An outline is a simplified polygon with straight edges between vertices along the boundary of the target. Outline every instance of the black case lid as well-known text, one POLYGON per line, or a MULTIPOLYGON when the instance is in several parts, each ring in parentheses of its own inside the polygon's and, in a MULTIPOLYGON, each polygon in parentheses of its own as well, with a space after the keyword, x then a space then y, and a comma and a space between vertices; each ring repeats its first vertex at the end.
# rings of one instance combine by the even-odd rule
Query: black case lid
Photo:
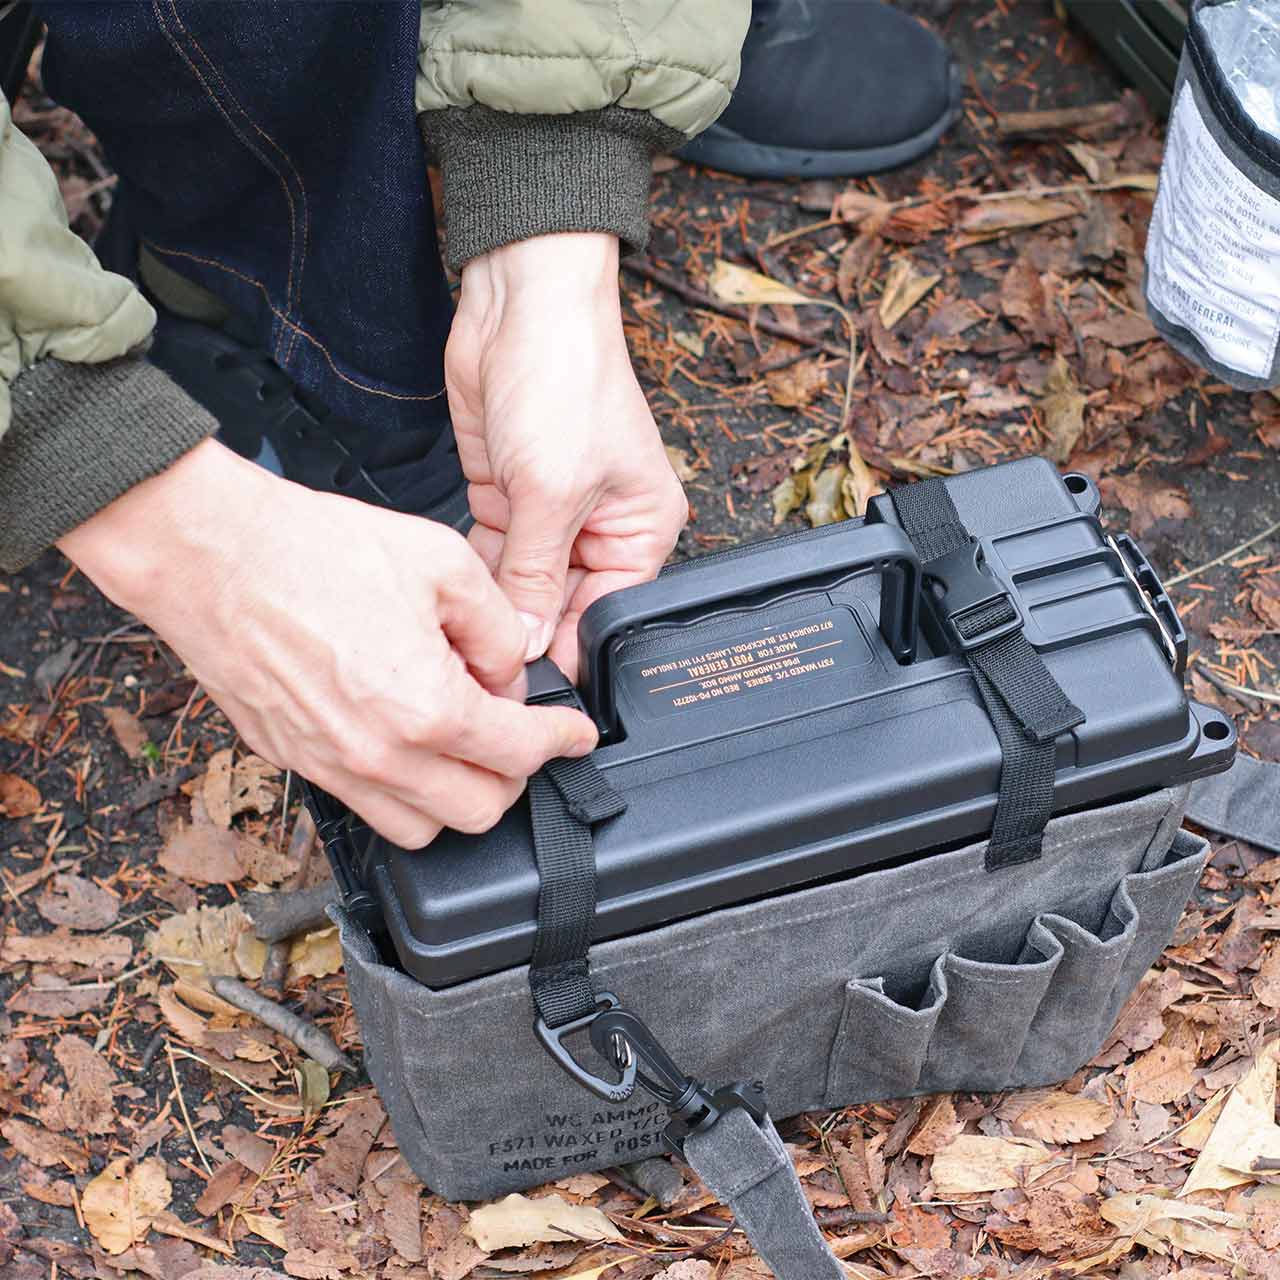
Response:
MULTIPOLYGON (((582 621, 586 703, 609 737, 593 758, 628 802, 627 812, 596 827, 599 938, 606 938, 911 855, 923 855, 979 838, 991 828, 1001 761, 999 745, 966 663, 950 653, 926 602, 916 629, 914 558, 887 499, 874 499, 866 521, 852 521, 690 562, 592 606, 582 621), (914 662, 904 633, 904 618, 919 640, 914 662)), ((1098 492, 1084 476, 1062 477, 1043 459, 1027 459, 950 478, 946 483, 964 524, 981 540, 991 570, 1017 595, 1029 639, 1086 722, 1058 740, 1055 813, 1189 780, 1227 767, 1235 750, 1234 728, 1219 712, 1187 701, 1182 685, 1186 638, 1154 573, 1131 540, 1109 538, 1098 523, 1098 492)), ((371 837, 360 874, 380 904, 392 945, 407 973, 436 988, 526 962, 531 954, 538 885, 526 803, 522 802, 484 837, 445 832, 427 850, 407 852, 371 837)), ((533 697, 553 691, 558 674, 545 663, 534 673, 533 697)))

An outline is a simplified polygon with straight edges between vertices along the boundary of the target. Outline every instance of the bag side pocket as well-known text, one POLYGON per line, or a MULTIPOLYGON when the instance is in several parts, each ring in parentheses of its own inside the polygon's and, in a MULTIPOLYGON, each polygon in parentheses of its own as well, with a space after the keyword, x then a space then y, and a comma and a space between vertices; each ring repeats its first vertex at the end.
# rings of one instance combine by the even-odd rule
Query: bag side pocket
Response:
POLYGON ((1013 964, 987 962, 949 953, 940 958, 939 967, 945 975, 946 994, 919 1085, 923 1091, 938 1092, 957 1090, 997 1091, 1009 1085, 1034 1019, 1064 954, 1057 946, 1048 954, 1013 964))
POLYGON ((945 978, 936 964, 918 1008, 901 1002, 885 991, 883 978, 853 979, 845 985, 843 1012, 829 1059, 825 1094, 828 1106, 840 1106, 851 1100, 866 1101, 906 1096, 916 1091, 932 1035, 946 997, 945 978))

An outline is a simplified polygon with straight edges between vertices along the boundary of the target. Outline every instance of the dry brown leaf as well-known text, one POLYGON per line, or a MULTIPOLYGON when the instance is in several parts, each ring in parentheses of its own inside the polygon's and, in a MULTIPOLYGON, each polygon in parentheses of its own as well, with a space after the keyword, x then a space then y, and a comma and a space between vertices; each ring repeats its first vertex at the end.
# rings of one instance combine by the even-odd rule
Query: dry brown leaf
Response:
POLYGON ((950 1144, 963 1131, 963 1122, 958 1119, 951 1095, 945 1094, 934 1099, 926 1105, 920 1119, 905 1148, 909 1152, 919 1156, 933 1155, 950 1144))
POLYGON ((1110 1126, 1113 1116, 1111 1108, 1105 1104, 1077 1094, 1054 1091, 1030 1106, 1019 1114, 1014 1123, 1017 1131, 1050 1143, 1076 1143, 1099 1136, 1110 1126))
POLYGON ((288 1249, 285 1234, 284 1222, 268 1214, 243 1212, 239 1216, 251 1232, 266 1240, 281 1250, 288 1249))
POLYGON ((66 1093, 58 1104, 41 1113, 42 1117, 50 1127, 85 1134, 106 1134, 114 1131, 119 1120, 113 1101, 113 1090, 118 1082, 115 1071, 88 1041, 74 1035, 64 1035, 55 1043, 53 1052, 66 1077, 68 1086, 66 1093))
POLYGON ((1024 1185, 1055 1157, 1045 1146, 1035 1141, 962 1134, 934 1156, 931 1176, 937 1190, 941 1196, 964 1195, 973 1192, 998 1190, 1024 1185))
POLYGON ((11 963, 22 962, 41 965, 62 965, 73 961, 76 966, 102 976, 114 976, 125 968, 132 954, 132 941, 122 933, 94 936, 74 936, 63 928, 50 933, 39 935, 6 934, 0 941, 0 962, 11 963))
POLYGON ((694 480, 697 474, 696 470, 691 464, 688 453, 685 449, 672 445, 666 445, 666 451, 669 462, 678 479, 683 483, 688 483, 694 480))
POLYGON ((85 878, 72 874, 62 873, 53 876, 35 902, 36 908, 42 917, 53 925, 64 925, 72 929, 95 931, 104 929, 115 923, 119 913, 119 900, 114 894, 85 878))
POLYGON ((1242 1215, 1200 1205, 1191 1205, 1149 1194, 1127 1193, 1107 1198, 1098 1208, 1101 1216, 1139 1244, 1164 1254, 1171 1246, 1185 1252, 1233 1261, 1248 1224, 1248 1219, 1242 1215))
POLYGON ((291 945, 288 958, 288 980, 291 984, 305 976, 319 978, 340 972, 343 965, 342 949, 336 926, 309 933, 295 940, 291 945))
POLYGON ((773 370, 765 375, 766 386, 772 401, 782 407, 791 408, 803 408, 826 391, 828 384, 827 371, 815 360, 804 360, 783 369, 773 370))
POLYGON ((207 884, 231 883, 243 877, 245 870, 238 856, 240 840, 237 834, 212 824, 179 825, 170 834, 157 858, 158 864, 182 880, 207 884))
POLYGON ((518 1194, 513 1194, 500 1201, 474 1210, 464 1229, 480 1248, 488 1252, 542 1242, 566 1241, 576 1238, 591 1240, 622 1240, 622 1234, 599 1209, 585 1205, 571 1205, 557 1194, 533 1200, 518 1194))
POLYGON ((88 1152, 70 1139, 43 1129, 12 1116, 0 1125, 0 1134, 26 1159, 43 1168, 62 1164, 73 1173, 84 1173, 90 1165, 88 1152))
POLYGON ((810 484, 810 496, 805 508, 806 516, 813 527, 830 524, 847 518, 844 503, 843 483, 847 474, 847 467, 842 463, 835 463, 820 473, 810 484))
POLYGON ((221 908, 204 907, 192 909, 162 921, 158 928, 146 935, 146 946, 151 955, 168 965, 175 975, 199 987, 207 987, 210 975, 224 974, 249 978, 261 977, 267 946, 254 936, 251 922, 237 903, 221 908))
POLYGON ((1194 1056, 1189 1049, 1158 1043, 1130 1065, 1126 1074, 1126 1087, 1130 1096, 1141 1101, 1154 1104, 1170 1103, 1183 1098, 1193 1089, 1197 1081, 1194 1056))
POLYGON ((1255 999, 1269 1009, 1280 1010, 1280 943, 1273 943, 1252 984, 1252 992, 1255 999))
POLYGON ((1102 479, 1099 486, 1106 504, 1124 506, 1130 513, 1130 529, 1136 537, 1141 537, 1160 519, 1185 520, 1193 514, 1188 493, 1180 486, 1163 483, 1148 472, 1122 476, 1107 476, 1102 479))
POLYGON ((12 773, 0 773, 0 818, 19 819, 33 815, 39 811, 43 802, 39 791, 36 786, 12 773))
POLYGON ((1095 338, 1113 347, 1124 348, 1151 340, 1158 336, 1154 327, 1146 317, 1128 312, 1112 312, 1105 316, 1082 324, 1078 329, 1083 338, 1095 338))
POLYGON ((279 786, 280 770, 259 756, 249 754, 242 757, 233 767, 231 781, 231 812, 233 817, 242 813, 251 812, 264 816, 271 813, 279 796, 279 786))
POLYGON ((1215 1124, 1179 1194, 1182 1198, 1200 1190, 1224 1190, 1252 1181, 1250 1172, 1239 1170, 1239 1164, 1251 1159, 1253 1144, 1265 1146, 1280 1139, 1280 1128, 1274 1122, 1276 1099, 1277 1067, 1280 1062, 1280 1038, 1263 1047, 1249 1071, 1234 1087, 1223 1106, 1215 1124))
POLYGON ((212 1216, 234 1199, 240 1188, 250 1176, 249 1170, 233 1158, 216 1168, 193 1205, 199 1215, 206 1217, 212 1216))
POLYGON ((882 223, 893 210, 892 205, 880 198, 852 187, 838 193, 833 204, 831 217, 845 223, 856 226, 869 219, 874 224, 882 223))
POLYGON ((924 273, 917 270, 910 258, 904 255, 895 260, 888 273, 879 305, 879 315, 884 328, 891 331, 912 308, 921 301, 940 280, 942 275, 924 273))
POLYGON ((708 283, 709 291, 723 302, 742 305, 799 305, 826 301, 811 298, 759 272, 719 259, 715 264, 708 283))
POLYGON ((1060 465, 1065 465, 1084 431, 1084 411, 1088 398, 1080 391, 1071 370, 1063 356, 1059 354, 1054 361, 1045 383, 1045 394, 1041 404, 1047 441, 1045 452, 1050 459, 1060 465))
POLYGON ((96 1242, 109 1254, 117 1255, 145 1238, 155 1217, 168 1206, 173 1192, 162 1161, 156 1157, 148 1157, 130 1171, 128 1157, 122 1157, 114 1161, 85 1187, 81 1200, 83 1217, 96 1242))
POLYGON ((1011 196, 1006 199, 984 201, 973 204, 960 217, 958 225, 962 232, 984 237, 1007 231, 1031 227, 1081 214, 1080 207, 1065 201, 1033 196, 1011 196))
POLYGON ((884 249, 884 240, 874 233, 863 233, 854 238, 841 253, 837 268, 837 294, 846 306, 855 299, 859 287, 869 276, 884 249))
POLYGON ((148 735, 135 715, 124 708, 104 705, 101 710, 111 732, 122 749, 131 760, 139 759, 149 741, 148 735))
POLYGON ((201 784, 200 792, 206 814, 215 826, 224 830, 230 828, 232 819, 231 802, 231 776, 234 751, 231 747, 211 754, 201 784))

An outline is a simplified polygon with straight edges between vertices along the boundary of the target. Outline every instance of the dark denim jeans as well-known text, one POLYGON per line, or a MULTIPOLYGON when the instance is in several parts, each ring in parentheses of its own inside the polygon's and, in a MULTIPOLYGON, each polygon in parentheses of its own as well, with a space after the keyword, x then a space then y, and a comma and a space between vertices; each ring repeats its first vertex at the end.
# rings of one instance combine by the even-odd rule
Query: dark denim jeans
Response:
POLYGON ((119 192, 144 243, 165 262, 254 319, 262 344, 300 384, 349 421, 390 430, 433 424, 444 414, 443 353, 452 304, 440 261, 422 143, 413 116, 419 0, 381 0, 375 3, 275 0, 240 3, 149 0, 135 4, 77 0, 38 5, 49 30, 43 70, 50 95, 77 111, 99 138, 120 180, 119 192))

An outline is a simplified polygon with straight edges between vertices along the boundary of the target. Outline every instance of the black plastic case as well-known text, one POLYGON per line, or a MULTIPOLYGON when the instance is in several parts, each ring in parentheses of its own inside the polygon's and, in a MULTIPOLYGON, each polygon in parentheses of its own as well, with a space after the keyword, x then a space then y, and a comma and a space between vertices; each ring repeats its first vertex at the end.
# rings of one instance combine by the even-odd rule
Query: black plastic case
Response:
MULTIPOLYGON (((919 582, 919 563, 886 498, 876 498, 867 517, 675 565, 651 584, 616 593, 588 609, 581 626, 583 702, 602 729, 596 761, 629 802, 626 813, 597 827, 598 903, 596 937, 606 938, 907 857, 924 857, 981 836, 992 824, 1001 759, 997 739, 965 662, 951 652, 919 582)), ((1195 779, 1228 767, 1236 745, 1230 721, 1183 694, 1186 637, 1154 571, 1130 538, 1108 536, 1098 521, 1098 491, 1084 475, 1061 476, 1042 459, 1027 459, 947 479, 960 518, 981 542, 990 568, 1014 594, 1029 639, 1086 722, 1058 740, 1056 814, 1195 779)), ((428 850, 407 852, 371 835, 351 876, 406 972, 439 988, 529 960, 538 888, 527 808, 522 802, 484 837, 444 832, 428 850)), ((531 702, 566 688, 554 666, 532 668, 531 702)))

